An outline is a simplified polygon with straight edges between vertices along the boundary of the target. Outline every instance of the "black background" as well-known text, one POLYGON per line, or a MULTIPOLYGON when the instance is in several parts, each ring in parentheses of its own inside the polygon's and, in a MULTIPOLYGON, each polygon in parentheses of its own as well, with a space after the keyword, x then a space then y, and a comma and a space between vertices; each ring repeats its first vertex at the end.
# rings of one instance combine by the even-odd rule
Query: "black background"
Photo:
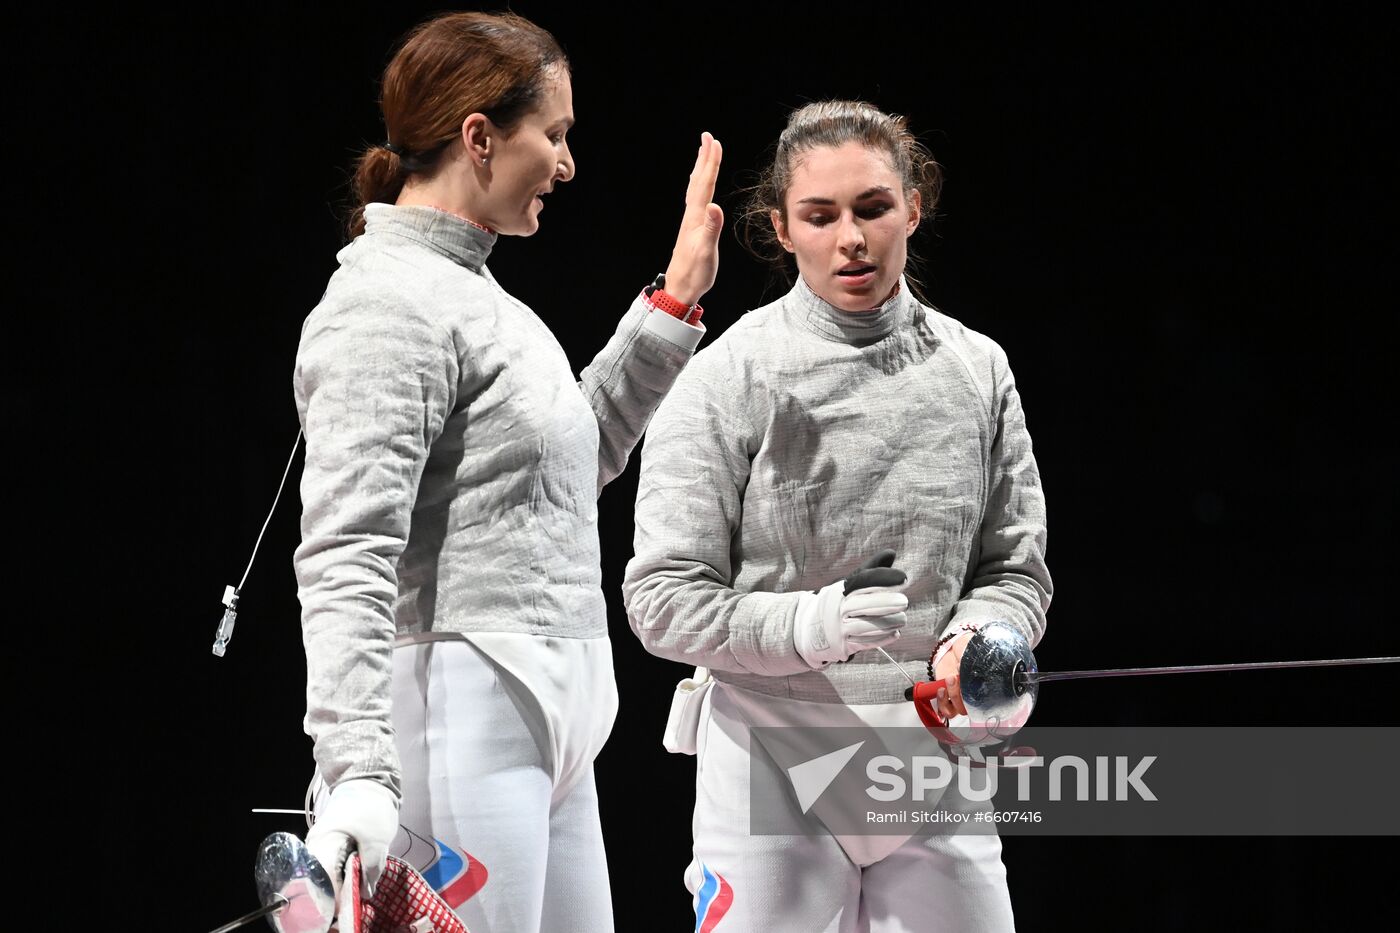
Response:
MULTIPOLYGON (((699 131, 711 130, 726 146, 718 198, 732 220, 741 186, 796 104, 829 96, 859 96, 908 117, 947 169, 945 196, 921 244, 930 299, 1007 349, 1024 400, 1049 503, 1055 601, 1038 658, 1044 670, 1395 654, 1392 420, 1393 83, 1380 19, 1317 9, 1003 5, 978 11, 925 4, 771 8, 759 4, 631 6, 515 4, 559 37, 574 62, 576 179, 550 197, 536 237, 501 240, 490 262, 498 279, 553 327, 577 368, 590 360, 635 292, 666 264, 699 131)), ((378 76, 398 35, 440 7, 398 2, 371 6, 209 5, 181 12, 54 9, 17 25, 8 189, 21 221, 11 250, 14 435, 36 468, 15 482, 10 502, 26 570, 17 603, 47 646, 16 655, 51 687, 26 691, 17 719, 37 724, 34 784, 66 796, 57 816, 59 847, 100 848, 103 881, 129 894, 174 865, 150 927, 206 931, 255 905, 250 868, 255 844, 272 829, 305 830, 297 818, 251 815, 250 807, 299 807, 312 759, 300 727, 305 681, 290 555, 298 538, 295 480, 268 526, 227 658, 209 654, 223 588, 241 577, 297 431, 290 379, 300 325, 335 267, 348 166, 361 146, 384 138, 375 103, 378 76)), ((1275 928, 1368 919, 1389 878, 1382 843, 1344 825, 1330 838, 1007 838, 1004 851, 1020 927, 1275 928)), ((617 596, 630 545, 636 461, 601 499, 604 575, 623 708, 597 769, 619 930, 690 928, 689 899, 679 880, 688 858, 693 759, 665 755, 658 740, 679 666, 646 655, 629 631, 617 596)), ((1042 692, 1037 725, 1395 725, 1393 668, 1069 683, 1042 692)), ((711 335, 780 291, 726 231, 719 282, 704 301, 711 335)), ((1297 807, 1325 807, 1348 766, 1365 766, 1365 749, 1332 748, 1320 730, 1318 745, 1263 764, 1315 772, 1317 790, 1297 807)))

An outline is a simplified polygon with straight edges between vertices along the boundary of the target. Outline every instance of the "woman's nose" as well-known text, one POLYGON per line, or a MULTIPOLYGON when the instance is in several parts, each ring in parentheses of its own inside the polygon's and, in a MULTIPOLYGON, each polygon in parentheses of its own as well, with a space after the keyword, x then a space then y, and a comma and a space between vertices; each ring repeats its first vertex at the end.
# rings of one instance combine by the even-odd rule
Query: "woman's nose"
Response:
POLYGON ((852 216, 847 216, 842 219, 840 228, 838 232, 838 245, 841 250, 850 253, 861 251, 866 246, 863 231, 852 216))
POLYGON ((567 182, 573 178, 576 170, 574 160, 571 152, 566 143, 562 150, 557 170, 557 176, 561 182, 567 182))

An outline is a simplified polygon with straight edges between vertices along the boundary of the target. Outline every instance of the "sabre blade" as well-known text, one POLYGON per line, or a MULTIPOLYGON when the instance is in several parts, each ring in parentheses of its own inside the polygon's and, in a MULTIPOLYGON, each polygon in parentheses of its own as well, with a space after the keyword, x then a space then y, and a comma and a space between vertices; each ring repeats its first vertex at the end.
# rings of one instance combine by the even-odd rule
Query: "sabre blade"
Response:
POLYGON ((1400 657, 1365 658, 1216 664, 1120 669, 1112 669, 1060 672, 1018 672, 1016 677, 1018 685, 1081 679, 1167 674, 1323 667, 1400 663, 1400 657))
POLYGON ((286 898, 280 895, 274 895, 275 900, 268 904, 210 932, 213 933, 227 933, 250 923, 259 918, 273 914, 287 906, 289 902, 286 898))

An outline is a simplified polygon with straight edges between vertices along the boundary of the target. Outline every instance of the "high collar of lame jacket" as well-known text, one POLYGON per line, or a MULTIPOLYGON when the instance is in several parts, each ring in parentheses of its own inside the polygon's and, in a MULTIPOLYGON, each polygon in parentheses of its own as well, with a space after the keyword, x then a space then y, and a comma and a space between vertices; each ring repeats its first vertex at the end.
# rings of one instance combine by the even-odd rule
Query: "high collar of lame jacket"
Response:
POLYGON ((463 266, 479 272, 487 261, 497 236, 453 214, 433 207, 392 205, 372 202, 365 207, 366 234, 374 235, 389 234, 403 236, 417 241, 463 266))
POLYGON ((811 330, 826 338, 859 346, 869 345, 882 339, 902 323, 912 320, 917 302, 913 297, 903 275, 893 295, 875 309, 859 312, 847 312, 836 307, 817 295, 799 274, 796 283, 786 298, 788 304, 811 330))

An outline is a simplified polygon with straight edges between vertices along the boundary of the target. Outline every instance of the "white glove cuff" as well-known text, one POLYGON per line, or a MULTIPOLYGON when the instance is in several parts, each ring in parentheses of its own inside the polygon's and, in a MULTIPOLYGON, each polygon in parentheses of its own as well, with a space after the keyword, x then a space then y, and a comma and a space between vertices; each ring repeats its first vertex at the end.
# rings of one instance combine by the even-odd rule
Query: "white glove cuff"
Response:
POLYGON ((383 810, 391 808, 396 815, 399 808, 399 800, 389 788, 380 782, 366 778, 353 778, 343 781, 335 786, 317 818, 317 823, 326 818, 334 819, 373 810, 383 810))
POLYGON ((794 647, 803 660, 814 670, 822 670, 832 662, 845 660, 848 655, 841 624, 841 602, 844 591, 844 580, 823 587, 818 593, 800 592, 794 618, 794 647))

